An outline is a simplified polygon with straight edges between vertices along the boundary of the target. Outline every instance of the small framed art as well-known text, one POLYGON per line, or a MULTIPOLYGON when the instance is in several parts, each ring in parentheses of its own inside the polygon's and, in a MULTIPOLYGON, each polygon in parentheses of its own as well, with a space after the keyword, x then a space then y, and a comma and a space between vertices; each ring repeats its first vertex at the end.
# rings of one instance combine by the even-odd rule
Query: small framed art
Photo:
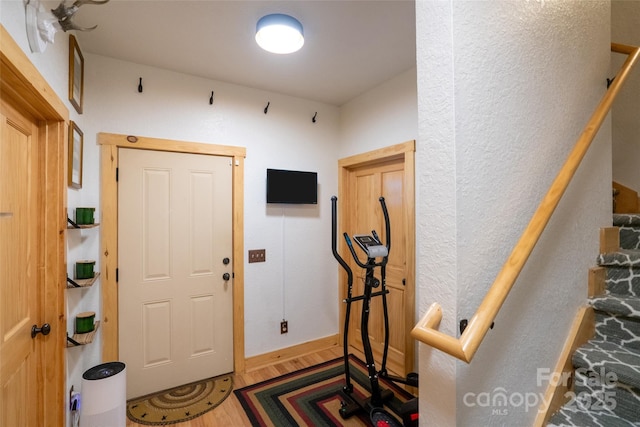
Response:
POLYGON ((74 35, 69 35, 69 100, 79 114, 82 114, 83 110, 84 71, 84 58, 74 35))
POLYGON ((83 157, 83 133, 74 121, 70 121, 68 135, 68 187, 78 188, 78 189, 82 187, 83 157))

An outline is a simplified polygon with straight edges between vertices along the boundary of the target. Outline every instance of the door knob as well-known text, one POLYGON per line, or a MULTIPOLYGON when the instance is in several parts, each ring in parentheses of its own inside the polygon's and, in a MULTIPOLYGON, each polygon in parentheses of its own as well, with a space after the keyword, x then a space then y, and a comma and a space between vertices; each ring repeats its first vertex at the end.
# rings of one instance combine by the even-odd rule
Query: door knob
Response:
POLYGON ((43 327, 38 328, 37 325, 33 325, 31 331, 31 337, 34 338, 39 333, 41 333, 46 336, 50 333, 51 329, 50 324, 46 323, 41 326, 43 327))
POLYGON ((230 278, 230 274, 228 273, 224 273, 222 277, 223 277, 223 280, 228 281, 230 278))

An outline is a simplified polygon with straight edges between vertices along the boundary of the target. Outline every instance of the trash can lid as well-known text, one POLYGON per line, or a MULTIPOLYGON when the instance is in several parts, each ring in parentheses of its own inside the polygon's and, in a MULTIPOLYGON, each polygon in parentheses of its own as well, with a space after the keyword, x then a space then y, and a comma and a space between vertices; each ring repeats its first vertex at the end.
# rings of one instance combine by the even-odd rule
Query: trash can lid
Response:
POLYGON ((98 380, 110 377, 115 375, 121 372, 125 369, 125 364, 121 362, 108 362, 93 367, 89 369, 83 373, 83 379, 88 380, 98 380))

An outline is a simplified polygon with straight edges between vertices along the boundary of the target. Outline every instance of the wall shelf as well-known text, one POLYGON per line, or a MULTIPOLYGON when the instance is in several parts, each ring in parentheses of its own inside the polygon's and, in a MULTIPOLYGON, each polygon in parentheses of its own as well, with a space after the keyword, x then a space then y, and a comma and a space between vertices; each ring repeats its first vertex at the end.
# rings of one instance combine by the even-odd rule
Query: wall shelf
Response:
POLYGON ((75 334, 71 337, 67 336, 67 342, 66 346, 67 348, 80 346, 85 345, 92 343, 99 327, 101 321, 96 321, 94 324, 94 330, 90 332, 83 334, 75 334))
POLYGON ((86 288, 92 286, 96 281, 100 274, 99 272, 95 272, 93 278, 85 279, 72 279, 67 276, 67 289, 71 289, 86 288))
POLYGON ((99 223, 87 224, 78 224, 73 221, 69 218, 67 218, 67 229, 84 229, 93 228, 99 226, 99 223))
MULTIPOLYGON (((93 331, 82 334, 77 334, 77 333, 70 337, 67 332, 66 345, 67 348, 81 346, 89 344, 93 342, 96 333, 100 325, 100 321, 95 321, 93 331)), ((85 289, 92 286, 96 282, 100 275, 99 271, 94 273, 93 277, 86 279, 72 279, 67 275, 66 288, 69 289, 85 289)), ((67 218, 67 229, 88 229, 98 227, 99 223, 87 224, 78 224, 68 217, 67 218)))

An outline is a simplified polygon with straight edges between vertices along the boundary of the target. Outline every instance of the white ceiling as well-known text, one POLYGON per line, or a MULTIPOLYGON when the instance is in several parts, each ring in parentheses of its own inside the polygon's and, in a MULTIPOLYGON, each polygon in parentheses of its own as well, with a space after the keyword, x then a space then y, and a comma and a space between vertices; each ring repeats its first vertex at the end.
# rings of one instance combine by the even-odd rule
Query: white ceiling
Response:
POLYGON ((349 1, 339 0, 255 1, 233 0, 220 1, 210 0, 112 0, 104 5, 83 5, 74 19, 78 25, 89 27, 98 24, 95 31, 77 33, 82 51, 212 79, 294 96, 339 106, 385 81, 415 66, 415 6, 413 0, 361 0, 349 1), (290 14, 299 20, 304 28, 305 44, 300 51, 289 55, 270 54, 260 49, 254 41, 256 21, 270 12, 290 14))

